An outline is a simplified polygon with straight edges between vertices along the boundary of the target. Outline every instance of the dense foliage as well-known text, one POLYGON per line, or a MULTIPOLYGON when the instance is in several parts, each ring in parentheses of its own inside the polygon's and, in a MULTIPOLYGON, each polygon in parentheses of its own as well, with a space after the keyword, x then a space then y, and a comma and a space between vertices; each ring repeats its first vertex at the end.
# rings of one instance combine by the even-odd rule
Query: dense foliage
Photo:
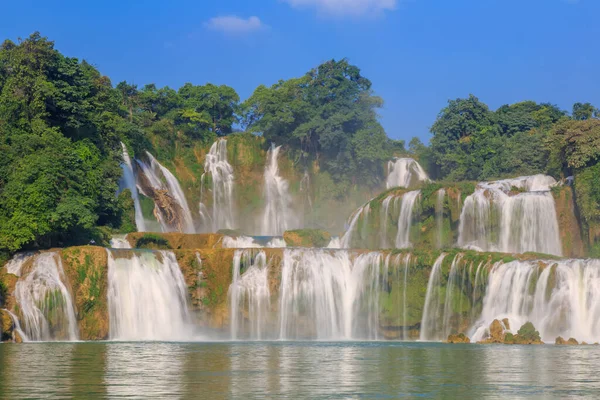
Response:
POLYGON ((379 123, 376 111, 383 103, 382 99, 373 95, 370 81, 360 74, 360 70, 344 59, 340 61, 329 61, 310 71, 302 77, 279 82, 269 88, 263 85, 259 86, 250 98, 243 103, 244 121, 250 131, 260 133, 270 141, 287 146, 296 150, 299 157, 304 163, 318 159, 322 169, 330 173, 334 180, 379 184, 384 177, 383 164, 392 156, 393 144, 379 123))
POLYGON ((88 63, 64 56, 54 49, 54 44, 36 33, 17 44, 6 40, 0 48, 0 162, 0 249, 12 251, 32 245, 50 246, 75 241, 86 241, 93 236, 93 228, 98 225, 119 224, 121 210, 115 194, 121 173, 119 166, 119 138, 135 136, 136 128, 121 117, 118 98, 109 80, 88 63))
MULTIPOLYGON (((573 176, 577 208, 591 245, 600 237, 600 113, 591 103, 575 103, 570 114, 551 104, 528 101, 503 106, 494 111, 474 96, 452 100, 441 111, 431 128, 432 138, 429 147, 414 137, 405 151, 403 142, 389 139, 379 122, 377 111, 384 102, 372 92, 371 81, 345 59, 328 61, 300 77, 279 82, 269 87, 261 84, 243 104, 234 89, 228 86, 184 84, 179 90, 148 84, 140 88, 124 81, 113 87, 110 80, 87 62, 64 56, 54 48, 54 43, 36 33, 17 43, 6 41, 0 47, 0 213, 0 253, 28 248, 83 243, 99 236, 99 225, 128 232, 135 229, 131 200, 126 192, 116 197, 121 172, 121 141, 128 145, 131 155, 138 156, 148 149, 162 160, 172 160, 185 149, 184 155, 197 164, 195 152, 199 144, 206 147, 218 137, 232 133, 237 126, 266 138, 265 146, 275 143, 284 146, 299 170, 321 171, 315 182, 325 198, 344 198, 352 185, 381 187, 385 173, 385 163, 394 155, 413 154, 436 180, 473 181, 547 172, 557 178, 573 176)), ((194 176, 202 174, 202 165, 190 169, 194 176)))

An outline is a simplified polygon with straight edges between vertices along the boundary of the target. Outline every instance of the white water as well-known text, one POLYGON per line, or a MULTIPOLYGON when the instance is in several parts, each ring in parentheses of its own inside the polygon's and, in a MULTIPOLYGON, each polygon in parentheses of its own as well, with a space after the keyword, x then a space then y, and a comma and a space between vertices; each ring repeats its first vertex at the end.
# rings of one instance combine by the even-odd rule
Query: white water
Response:
POLYGON ((223 238, 222 247, 225 248, 239 248, 243 249, 252 248, 285 248, 286 244, 283 238, 279 237, 274 237, 265 244, 258 243, 255 238, 247 236, 242 236, 232 237, 226 236, 223 238))
POLYGON ((35 255, 35 253, 29 252, 25 252, 21 253, 17 253, 7 262, 5 266, 8 273, 15 275, 19 277, 21 276, 22 270, 25 263, 32 259, 35 255))
POLYGON ((352 248, 352 241, 353 235, 357 227, 358 222, 365 209, 368 203, 359 208, 351 217, 350 222, 346 231, 339 241, 340 248, 352 248))
POLYGON ((27 342, 30 341, 30 340, 22 329, 18 317, 13 313, 7 309, 3 309, 3 311, 7 312, 11 318, 13 323, 13 327, 12 338, 14 342, 16 339, 16 335, 14 334, 18 334, 23 342, 27 342))
POLYGON ((437 196, 436 207, 435 214, 437 235, 437 245, 438 249, 443 248, 445 244, 443 238, 443 233, 444 211, 445 189, 438 189, 437 196))
POLYGON ((389 189, 395 187, 402 187, 407 188, 413 186, 418 183, 430 181, 426 173, 418 162, 411 158, 397 158, 388 162, 388 174, 386 182, 386 187, 389 189))
POLYGON ((480 183, 474 193, 466 198, 460 217, 458 245, 464 248, 474 248, 486 251, 512 252, 521 253, 530 251, 561 256, 562 249, 554 200, 549 190, 551 185, 556 183, 553 178, 542 175, 536 175, 531 177, 522 177, 508 180, 480 183), (512 188, 517 188, 526 191, 513 195, 509 194, 512 188))
MULTIPOLYGON (((227 156, 227 143, 226 139, 218 139, 211 147, 205 161, 204 168, 204 173, 201 178, 203 191, 204 187, 205 176, 210 174, 212 181, 212 217, 210 221, 204 221, 204 225, 210 224, 213 232, 223 229, 235 229, 233 189, 234 191, 234 174, 233 167, 229 164, 227 156)), ((203 213, 202 204, 201 206, 201 216, 203 213)), ((203 198, 201 193, 201 199, 203 198)))
POLYGON ((22 331, 26 334, 23 338, 31 341, 78 340, 78 327, 71 295, 64 282, 65 276, 60 256, 52 251, 35 255, 30 268, 22 268, 23 264, 19 267, 20 277, 15 286, 14 296, 19 308, 19 316, 21 321, 22 331))
POLYGON ((252 250, 235 250, 233 262, 233 279, 229 289, 230 321, 231 339, 235 340, 241 337, 254 340, 264 339, 268 326, 267 320, 270 303, 270 294, 268 282, 268 271, 265 251, 259 251, 254 257, 252 250), (245 272, 240 273, 243 267, 245 272))
POLYGON ((295 227, 296 221, 292 207, 292 199, 289 193, 289 183, 279 175, 278 158, 281 147, 272 145, 271 149, 267 153, 267 157, 268 161, 265 169, 264 178, 264 185, 265 209, 262 220, 261 235, 270 236, 275 236, 282 235, 285 231, 295 227))
MULTIPOLYGON (((184 233, 195 233, 195 229, 192 215, 183 191, 176 178, 168 169, 164 167, 148 152, 146 152, 147 156, 150 161, 150 166, 139 160, 137 161, 150 184, 156 190, 167 190, 169 194, 181 208, 181 226, 174 228, 184 233), (161 176, 165 179, 166 185, 161 178, 161 176)), ((174 227, 170 227, 159 209, 155 205, 155 213, 164 232, 172 231, 174 227)))
POLYGON ((187 300, 187 286, 174 254, 168 251, 146 252, 126 252, 119 256, 119 251, 108 250, 108 298, 110 329, 110 340, 186 340, 191 338, 190 319, 187 300))
POLYGON ((408 248, 412 246, 410 239, 410 232, 414 216, 414 208, 420 196, 420 189, 415 191, 407 192, 402 196, 402 200, 400 212, 398 220, 398 228, 395 245, 396 248, 408 248))
POLYGON ((379 339, 379 296, 382 290, 379 278, 380 274, 386 277, 388 265, 381 254, 376 252, 359 255, 353 259, 347 251, 331 251, 308 249, 285 250, 282 268, 282 275, 279 299, 280 326, 279 339, 315 339, 322 340, 379 339))
POLYGON ((385 198, 382 203, 382 206, 380 214, 380 225, 381 229, 380 231, 381 235, 380 244, 380 248, 387 249, 391 247, 388 238, 388 228, 390 216, 389 215, 389 211, 390 203, 398 197, 391 195, 385 198))
POLYGON ((121 142, 123 153, 123 162, 121 165, 123 172, 123 180, 126 188, 130 191, 132 199, 134 203, 136 227, 138 232, 146 232, 146 227, 139 198, 135 177, 131 160, 125 144, 121 142))
POLYGON ((130 242, 126 239, 126 235, 116 235, 111 238, 110 242, 110 246, 111 248, 120 249, 130 249, 131 247, 130 242))
POLYGON ((420 341, 432 340, 437 338, 437 333, 440 331, 441 327, 439 323, 441 310, 439 288, 441 284, 442 270, 442 264, 447 254, 442 253, 436 260, 431 270, 426 293, 426 297, 424 306, 420 331, 420 341))
POLYGON ((600 341, 600 260, 565 260, 557 262, 554 266, 544 268, 534 261, 528 262, 518 261, 495 265, 490 272, 481 316, 469 333, 474 340, 480 340, 486 336, 487 329, 494 319, 508 318, 513 334, 525 323, 530 321, 540 333, 543 341, 552 344, 558 335, 566 339, 571 337, 590 343, 600 341))

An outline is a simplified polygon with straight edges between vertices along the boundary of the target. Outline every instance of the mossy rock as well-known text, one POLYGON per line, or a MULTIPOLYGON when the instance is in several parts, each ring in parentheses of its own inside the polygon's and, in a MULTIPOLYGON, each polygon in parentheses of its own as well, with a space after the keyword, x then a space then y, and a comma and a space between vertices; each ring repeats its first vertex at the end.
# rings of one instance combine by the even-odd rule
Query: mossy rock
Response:
POLYGON ((470 339, 464 333, 460 333, 458 334, 453 334, 449 335, 445 343, 456 344, 466 343, 470 343, 470 339))
POLYGON ((287 247, 297 247, 320 248, 326 247, 329 243, 331 239, 330 233, 322 230, 314 229, 302 229, 298 230, 293 230, 284 232, 283 237, 287 247))
POLYGON ((12 340, 13 324, 12 317, 5 311, 0 309, 0 341, 8 341, 12 340))
POLYGON ((61 252, 61 257, 74 300, 80 335, 81 340, 100 340, 107 339, 109 334, 109 319, 107 294, 108 290, 108 255, 105 248, 90 246, 65 248, 61 252))
POLYGON ((132 248, 159 249, 165 250, 176 249, 199 249, 218 248, 222 247, 223 234, 193 234, 171 233, 138 233, 129 233, 126 238, 130 244, 132 248))

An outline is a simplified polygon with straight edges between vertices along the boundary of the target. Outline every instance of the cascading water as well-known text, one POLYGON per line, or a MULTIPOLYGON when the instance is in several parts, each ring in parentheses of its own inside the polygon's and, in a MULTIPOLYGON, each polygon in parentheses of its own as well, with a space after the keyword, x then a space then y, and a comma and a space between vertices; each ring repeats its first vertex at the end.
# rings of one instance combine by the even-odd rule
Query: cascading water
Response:
POLYGON ((22 258, 19 267, 11 266, 12 270, 18 273, 20 277, 15 286, 14 297, 19 307, 17 312, 21 322, 22 330, 25 334, 24 340, 39 341, 64 340, 78 340, 78 328, 72 298, 66 285, 64 272, 60 256, 52 251, 34 256, 29 266, 24 264, 32 258, 22 258))
POLYGON ((168 251, 148 252, 124 252, 120 258, 119 250, 108 250, 108 299, 110 326, 110 340, 185 340, 190 338, 192 334, 187 299, 187 286, 174 254, 168 251))
POLYGON ((387 276, 387 265, 381 253, 375 252, 358 255, 353 260, 347 251, 301 250, 285 250, 282 265, 282 277, 279 298, 280 328, 279 339, 301 339, 312 338, 321 340, 328 339, 379 339, 378 324, 380 311, 379 296, 382 290, 380 276, 387 276))
POLYGON ((358 209, 351 217, 351 220, 347 230, 341 238, 339 244, 340 248, 350 248, 352 245, 352 238, 357 226, 359 220, 364 211, 367 204, 365 204, 358 209))
POLYGON ((110 242, 110 246, 111 248, 120 249, 130 249, 131 247, 130 242, 126 239, 126 235, 116 235, 111 238, 110 242))
POLYGON ((443 248, 445 244, 443 237, 444 212, 444 211, 445 189, 438 189, 437 196, 435 215, 437 235, 436 236, 438 249, 443 248))
POLYGON ((268 319, 270 296, 266 255, 264 251, 260 251, 253 257, 252 250, 236 250, 233 261, 233 279, 229 289, 229 298, 231 323, 230 327, 232 341, 241 337, 256 340, 263 339, 268 327, 268 319), (244 311, 247 306, 247 319, 244 315, 244 311))
POLYGON ((262 241, 257 241, 257 238, 246 236, 242 236, 234 237, 224 236, 222 243, 222 248, 240 248, 244 249, 251 248, 283 248, 287 246, 283 238, 277 237, 267 238, 261 237, 262 241))
POLYGON ((485 251, 494 251, 524 253, 529 251, 561 256, 562 252, 554 200, 548 189, 557 182, 552 178, 542 175, 500 181, 480 183, 474 193, 466 198, 460 217, 458 245, 464 248, 472 248, 485 251), (514 191, 519 192, 512 196, 514 191))
POLYGON ((428 282, 420 332, 420 340, 424 341, 428 340, 432 340, 437 337, 437 334, 441 328, 439 324, 441 309, 439 288, 441 284, 442 270, 442 264, 447 254, 443 253, 436 260, 432 268, 428 282))
MULTIPOLYGON (((191 212, 184 194, 175 176, 166 168, 157 161, 151 153, 145 152, 150 162, 149 165, 137 159, 138 164, 141 168, 145 177, 154 190, 158 192, 167 192, 177 204, 182 214, 177 216, 179 220, 175 230, 178 230, 185 233, 195 233, 195 228, 191 212), (161 176, 165 179, 166 185, 161 178, 161 176)), ((163 231, 168 232, 175 229, 170 223, 159 207, 155 204, 155 214, 161 225, 163 231)))
POLYGON ((398 230, 395 244, 396 248, 408 248, 412 246, 410 239, 410 232, 412 225, 415 205, 420 197, 420 190, 405 193, 402 198, 401 208, 398 220, 398 230))
POLYGON ((146 232, 146 227, 139 198, 137 186, 132 164, 130 157, 125 144, 121 142, 123 159, 123 163, 121 165, 123 172, 123 182, 125 188, 129 189, 134 205, 136 226, 138 232, 146 232))
POLYGON ((402 187, 407 188, 412 186, 417 183, 430 181, 426 173, 418 162, 411 158, 397 158, 388 162, 388 174, 386 182, 386 187, 389 189, 395 187, 402 187))
POLYGON ((296 222, 292 207, 292 200, 288 190, 289 186, 288 181, 279 176, 278 158, 281 146, 272 145, 267 154, 268 161, 265 169, 264 178, 264 192, 266 204, 262 222, 261 234, 273 236, 282 235, 284 231, 288 230, 294 226, 296 222))
POLYGON ((504 264, 496 264, 490 271, 481 315, 469 333, 473 340, 480 340, 485 337, 487 329, 493 320, 507 318, 514 333, 526 322, 532 322, 545 342, 553 342, 558 335, 565 338, 574 337, 580 341, 595 342, 600 341, 600 260, 565 260, 550 263, 546 266, 535 261, 515 261, 504 264))
POLYGON ((380 216, 381 237, 380 242, 380 248, 386 249, 391 247, 387 236, 388 234, 388 230, 389 210, 390 204, 397 196, 390 195, 383 200, 382 205, 380 216))
MULTIPOLYGON (((211 147, 205 161, 204 168, 204 173, 201 178, 202 183, 201 186, 203 191, 206 174, 211 176, 212 182, 212 218, 208 221, 203 221, 204 227, 210 224, 213 233, 220 229, 235 229, 234 206, 233 194, 234 186, 234 174, 233 168, 229 163, 227 157, 227 143, 226 139, 218 139, 211 147)), ((200 214, 203 215, 203 203, 200 207, 200 214)), ((201 199, 203 198, 201 192, 201 199)))

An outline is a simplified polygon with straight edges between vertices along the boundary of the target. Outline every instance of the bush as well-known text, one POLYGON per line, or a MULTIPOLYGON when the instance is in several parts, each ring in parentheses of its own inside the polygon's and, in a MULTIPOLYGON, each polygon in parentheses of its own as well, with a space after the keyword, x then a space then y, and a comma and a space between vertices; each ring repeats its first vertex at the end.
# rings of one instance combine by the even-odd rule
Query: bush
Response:
POLYGON ((154 234, 148 233, 143 235, 140 239, 138 239, 135 245, 135 248, 166 249, 171 249, 168 240, 161 236, 154 234))

